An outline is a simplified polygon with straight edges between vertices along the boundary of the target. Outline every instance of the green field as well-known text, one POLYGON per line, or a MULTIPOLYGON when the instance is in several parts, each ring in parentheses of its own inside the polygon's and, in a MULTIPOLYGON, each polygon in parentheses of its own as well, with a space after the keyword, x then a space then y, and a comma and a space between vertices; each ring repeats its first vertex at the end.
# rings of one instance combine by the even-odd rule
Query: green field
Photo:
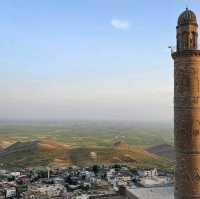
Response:
POLYGON ((51 138, 68 145, 76 147, 89 146, 109 146, 119 140, 131 145, 142 145, 148 147, 164 143, 173 144, 173 130, 168 124, 156 123, 145 123, 123 122, 110 122, 106 121, 92 122, 71 122, 68 121, 64 122, 0 122, 0 142, 6 142, 27 141, 44 138, 51 138))

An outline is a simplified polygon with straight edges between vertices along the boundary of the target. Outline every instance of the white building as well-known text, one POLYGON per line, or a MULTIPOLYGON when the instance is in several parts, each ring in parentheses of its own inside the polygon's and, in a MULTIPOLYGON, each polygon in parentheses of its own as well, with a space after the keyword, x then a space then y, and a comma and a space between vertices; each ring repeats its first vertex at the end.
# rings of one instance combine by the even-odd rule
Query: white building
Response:
POLYGON ((158 173, 156 167, 155 169, 149 170, 144 171, 144 176, 147 177, 153 177, 158 176, 158 173))
POLYGON ((18 177, 22 174, 19 172, 11 172, 10 175, 14 177, 18 177))
POLYGON ((14 187, 10 187, 6 189, 6 198, 12 198, 16 196, 16 188, 14 187))

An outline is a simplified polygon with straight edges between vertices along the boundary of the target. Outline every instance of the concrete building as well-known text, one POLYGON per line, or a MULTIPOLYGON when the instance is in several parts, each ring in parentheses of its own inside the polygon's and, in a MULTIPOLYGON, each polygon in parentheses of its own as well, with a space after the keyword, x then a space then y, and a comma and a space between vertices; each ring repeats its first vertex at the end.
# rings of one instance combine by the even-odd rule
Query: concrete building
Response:
POLYGON ((41 184, 37 183, 39 184, 31 185, 28 187, 28 191, 24 193, 23 198, 26 199, 35 198, 39 199, 40 198, 47 198, 51 199, 60 198, 67 198, 67 193, 66 188, 62 185, 58 184, 52 185, 41 184))
POLYGON ((193 11, 187 9, 179 16, 177 28, 177 45, 176 52, 172 52, 172 56, 174 60, 174 127, 175 139, 176 153, 175 196, 176 199, 185 199, 200 198, 200 87, 200 50, 198 50, 198 27, 196 15, 193 11))

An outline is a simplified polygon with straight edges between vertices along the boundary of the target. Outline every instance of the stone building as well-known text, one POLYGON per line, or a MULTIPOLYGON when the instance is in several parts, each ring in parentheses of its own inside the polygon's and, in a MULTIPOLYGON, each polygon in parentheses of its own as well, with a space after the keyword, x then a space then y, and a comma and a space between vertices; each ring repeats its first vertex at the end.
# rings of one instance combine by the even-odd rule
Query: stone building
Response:
POLYGON ((185 199, 200 198, 200 94, 199 82, 200 80, 200 52, 198 49, 198 29, 197 18, 194 12, 188 9, 187 9, 179 16, 177 28, 177 45, 176 52, 172 52, 172 56, 174 60, 174 130, 175 136, 176 158, 175 191, 175 199, 185 199))

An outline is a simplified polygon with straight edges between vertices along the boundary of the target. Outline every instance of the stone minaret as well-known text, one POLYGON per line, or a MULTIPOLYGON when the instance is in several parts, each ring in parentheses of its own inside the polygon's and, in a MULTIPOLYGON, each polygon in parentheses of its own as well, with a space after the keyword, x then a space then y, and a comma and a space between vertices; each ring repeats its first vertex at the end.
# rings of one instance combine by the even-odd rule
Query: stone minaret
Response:
POLYGON ((176 152, 175 193, 175 199, 200 199, 200 94, 200 52, 198 49, 198 26, 196 16, 191 10, 187 9, 179 16, 177 30, 177 47, 176 52, 172 52, 172 56, 174 60, 174 124, 175 142, 176 152))

